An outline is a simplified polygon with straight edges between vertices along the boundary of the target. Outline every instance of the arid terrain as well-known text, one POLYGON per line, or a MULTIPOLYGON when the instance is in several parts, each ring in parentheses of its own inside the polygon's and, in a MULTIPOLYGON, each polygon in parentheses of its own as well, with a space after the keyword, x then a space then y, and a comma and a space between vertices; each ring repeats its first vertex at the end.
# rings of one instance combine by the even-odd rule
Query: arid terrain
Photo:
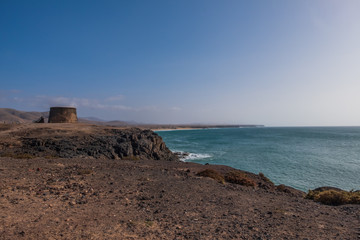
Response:
POLYGON ((264 176, 240 171, 225 166, 207 165, 180 162, 166 147, 159 136, 151 131, 131 128, 123 129, 85 124, 22 124, 10 125, 2 124, 0 130, 0 239, 350 239, 360 239, 360 205, 327 206, 304 198, 305 193, 282 185, 276 186, 264 176), (208 174, 213 178, 206 177, 204 170, 215 175, 208 174))
MULTIPOLYGON (((136 127, 144 129, 163 130, 169 130, 180 129, 178 130, 187 129, 192 129, 215 128, 241 127, 262 127, 263 125, 242 124, 232 125, 200 124, 152 124, 142 123, 123 121, 119 120, 107 121, 94 117, 79 117, 78 120, 80 123, 93 124, 104 126, 125 127, 136 127)), ((44 118, 45 122, 48 122, 49 112, 32 112, 20 111, 15 109, 5 108, 0 108, 0 123, 9 124, 31 123, 35 121, 39 120, 40 116, 44 118)))

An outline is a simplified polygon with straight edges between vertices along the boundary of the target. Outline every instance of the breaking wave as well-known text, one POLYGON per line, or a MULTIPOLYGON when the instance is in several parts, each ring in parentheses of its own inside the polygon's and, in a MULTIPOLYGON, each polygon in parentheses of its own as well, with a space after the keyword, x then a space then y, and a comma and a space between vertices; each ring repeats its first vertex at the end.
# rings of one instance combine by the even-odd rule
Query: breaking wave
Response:
POLYGON ((208 154, 196 153, 192 153, 180 151, 173 151, 180 159, 181 161, 198 160, 212 157, 212 156, 208 154))

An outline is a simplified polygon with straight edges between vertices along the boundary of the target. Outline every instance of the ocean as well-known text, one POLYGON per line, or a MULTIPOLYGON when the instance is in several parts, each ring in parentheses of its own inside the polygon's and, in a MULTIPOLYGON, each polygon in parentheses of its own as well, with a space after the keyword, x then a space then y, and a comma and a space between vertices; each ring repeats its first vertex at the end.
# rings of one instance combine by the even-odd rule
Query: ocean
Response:
POLYGON ((360 127, 264 127, 262 128, 232 128, 210 129, 163 131, 157 131, 171 151, 186 152, 191 153, 184 161, 200 163, 220 164, 255 173, 262 172, 276 184, 284 184, 305 191, 323 186, 332 186, 347 190, 360 190, 360 127))

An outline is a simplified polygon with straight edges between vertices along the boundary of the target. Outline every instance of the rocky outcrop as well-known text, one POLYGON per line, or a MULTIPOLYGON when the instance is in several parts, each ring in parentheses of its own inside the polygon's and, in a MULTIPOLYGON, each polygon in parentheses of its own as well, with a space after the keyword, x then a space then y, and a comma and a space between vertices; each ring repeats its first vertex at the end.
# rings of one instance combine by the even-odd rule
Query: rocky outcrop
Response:
MULTIPOLYGON (((145 159, 160 160, 178 160, 178 157, 171 152, 166 146, 161 137, 152 131, 135 128, 122 129, 112 128, 103 128, 88 126, 86 132, 77 132, 66 130, 61 130, 54 128, 40 128, 32 129, 18 137, 19 144, 14 144, 6 150, 13 156, 59 157, 64 158, 86 157, 131 160, 145 159)), ((15 133, 21 133, 19 130, 15 133)))

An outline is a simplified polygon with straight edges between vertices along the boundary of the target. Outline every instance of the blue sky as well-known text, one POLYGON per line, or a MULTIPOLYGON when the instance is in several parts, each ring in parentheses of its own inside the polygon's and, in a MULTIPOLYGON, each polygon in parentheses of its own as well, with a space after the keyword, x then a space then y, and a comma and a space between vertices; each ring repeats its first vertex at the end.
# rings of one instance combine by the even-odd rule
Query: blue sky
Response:
POLYGON ((1 0, 0 8, 0 106, 29 111, 45 111, 52 106, 76 106, 80 116, 93 116, 108 120, 131 120, 147 123, 202 123, 263 124, 271 126, 348 125, 360 125, 360 1, 307 0, 240 1, 236 0, 132 1, 13 1, 1 0))

